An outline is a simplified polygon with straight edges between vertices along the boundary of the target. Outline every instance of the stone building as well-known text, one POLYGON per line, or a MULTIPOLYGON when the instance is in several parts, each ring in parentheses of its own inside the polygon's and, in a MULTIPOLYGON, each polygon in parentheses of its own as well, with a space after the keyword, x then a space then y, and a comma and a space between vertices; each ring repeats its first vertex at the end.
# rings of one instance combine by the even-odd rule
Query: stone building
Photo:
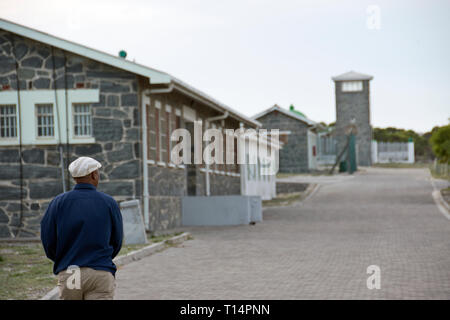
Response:
POLYGON ((374 78, 371 76, 351 71, 332 78, 335 83, 336 107, 336 121, 334 134, 337 140, 337 153, 339 154, 346 144, 346 135, 351 127, 356 130, 356 146, 357 154, 356 154, 358 165, 367 166, 371 166, 371 152, 372 130, 370 119, 370 81, 374 78))
POLYGON ((279 156, 279 173, 295 173, 308 172, 317 168, 317 128, 318 124, 308 118, 292 106, 287 110, 275 104, 275 105, 252 117, 254 119, 262 123, 262 128, 271 129, 280 129, 286 138, 280 151, 279 156))
POLYGON ((173 143, 169 137, 175 128, 192 128, 193 120, 203 120, 204 127, 229 128, 249 127, 257 128, 259 123, 244 116, 194 88, 168 74, 7 21, 0 19, 0 238, 21 237, 36 237, 39 233, 40 220, 53 196, 73 188, 74 183, 66 169, 71 161, 80 156, 90 156, 102 162, 100 190, 112 195, 117 201, 139 199, 144 210, 146 228, 151 231, 179 226, 181 222, 180 198, 185 195, 233 195, 241 193, 240 165, 216 165, 206 168, 202 165, 176 166, 169 161, 169 152, 173 143))

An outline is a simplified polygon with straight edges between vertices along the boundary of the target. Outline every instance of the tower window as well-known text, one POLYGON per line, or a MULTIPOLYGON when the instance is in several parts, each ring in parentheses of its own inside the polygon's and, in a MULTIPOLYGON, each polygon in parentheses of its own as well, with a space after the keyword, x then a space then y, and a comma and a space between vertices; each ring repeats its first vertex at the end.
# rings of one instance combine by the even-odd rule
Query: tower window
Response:
POLYGON ((342 82, 342 91, 345 92, 355 92, 362 91, 363 89, 363 85, 362 81, 345 81, 347 82, 342 82))

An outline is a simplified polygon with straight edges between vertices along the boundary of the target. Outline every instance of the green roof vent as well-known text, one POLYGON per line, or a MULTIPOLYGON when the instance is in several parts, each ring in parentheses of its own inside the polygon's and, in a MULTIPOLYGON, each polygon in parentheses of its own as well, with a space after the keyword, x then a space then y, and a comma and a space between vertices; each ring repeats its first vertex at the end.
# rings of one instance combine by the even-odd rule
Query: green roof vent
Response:
POLYGON ((122 50, 120 51, 119 52, 119 57, 125 59, 127 55, 126 51, 122 50))
POLYGON ((305 114, 304 114, 301 112, 297 110, 295 110, 294 105, 291 104, 289 108, 290 111, 305 118, 306 118, 305 114))

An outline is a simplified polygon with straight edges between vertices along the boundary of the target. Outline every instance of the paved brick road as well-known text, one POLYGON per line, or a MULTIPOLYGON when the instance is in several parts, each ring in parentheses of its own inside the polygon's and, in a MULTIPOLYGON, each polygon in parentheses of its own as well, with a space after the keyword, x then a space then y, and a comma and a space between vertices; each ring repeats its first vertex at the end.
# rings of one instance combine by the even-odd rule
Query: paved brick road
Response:
POLYGON ((432 189, 427 171, 420 169, 369 169, 348 179, 340 179, 338 183, 324 183, 315 195, 295 207, 272 209, 264 211, 264 222, 253 226, 190 229, 195 239, 184 243, 182 247, 172 248, 121 268, 117 275, 117 299, 374 299, 407 299, 420 298, 450 299, 450 222, 437 208, 431 196, 432 189), (381 290, 369 290, 366 286, 366 268, 373 264, 381 267, 381 290))

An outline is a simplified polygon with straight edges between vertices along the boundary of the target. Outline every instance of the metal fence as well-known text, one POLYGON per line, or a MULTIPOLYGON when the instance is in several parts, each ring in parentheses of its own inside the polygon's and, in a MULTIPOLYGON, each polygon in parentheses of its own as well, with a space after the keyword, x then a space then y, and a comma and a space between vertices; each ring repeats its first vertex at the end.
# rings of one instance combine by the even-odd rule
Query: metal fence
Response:
POLYGON ((448 163, 440 163, 438 159, 435 159, 433 164, 431 167, 432 172, 433 170, 434 175, 439 177, 441 178, 445 178, 449 179, 450 177, 450 164, 448 163))

